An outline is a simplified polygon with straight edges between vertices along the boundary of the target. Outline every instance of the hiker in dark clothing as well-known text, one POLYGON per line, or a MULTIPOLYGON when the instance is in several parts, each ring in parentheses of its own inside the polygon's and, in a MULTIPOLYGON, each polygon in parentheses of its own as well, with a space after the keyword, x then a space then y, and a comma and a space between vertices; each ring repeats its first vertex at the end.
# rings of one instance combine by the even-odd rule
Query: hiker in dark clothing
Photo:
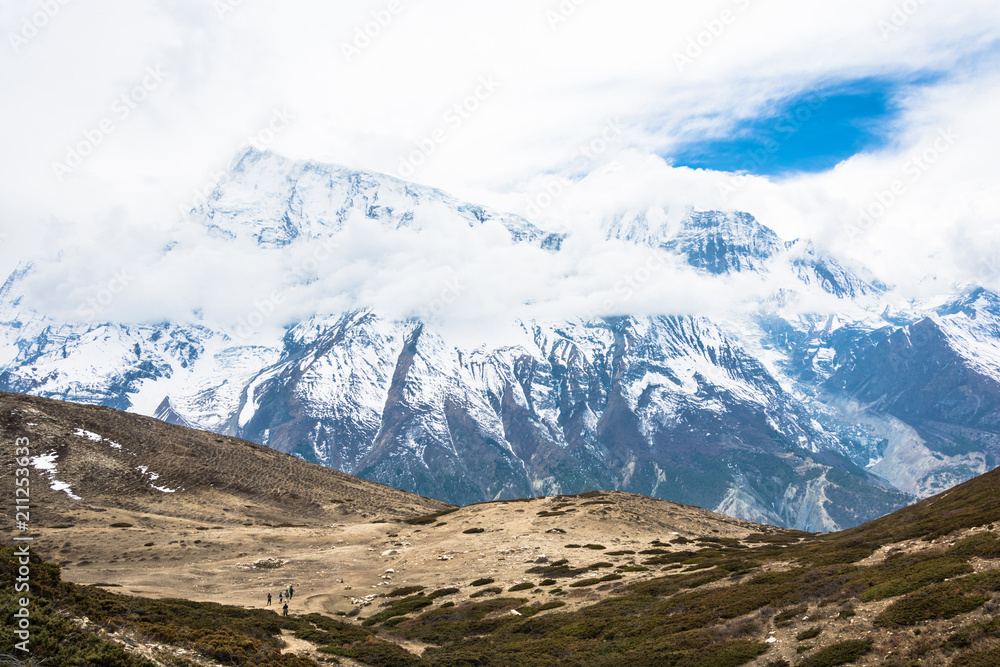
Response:
POLYGON ((267 606, 270 606, 272 603, 272 597, 270 593, 268 593, 267 596, 267 606))
POLYGON ((283 592, 279 592, 279 603, 283 602, 283 598, 284 592, 282 591, 283 592))
POLYGON ((283 609, 282 614, 284 616, 288 616, 288 606, 287 602, 283 605, 283 609))
POLYGON ((293 595, 294 591, 294 589, 292 585, 289 585, 288 592, 288 598, 291 599, 293 595))

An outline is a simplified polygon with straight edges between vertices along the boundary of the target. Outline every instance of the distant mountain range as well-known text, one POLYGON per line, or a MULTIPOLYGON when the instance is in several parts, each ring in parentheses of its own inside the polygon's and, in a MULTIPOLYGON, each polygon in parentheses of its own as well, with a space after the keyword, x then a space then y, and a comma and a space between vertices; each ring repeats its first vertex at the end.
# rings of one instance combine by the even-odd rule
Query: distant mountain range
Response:
MULTIPOLYGON (((785 240, 745 212, 692 211, 677 224, 658 211, 633 210, 604 221, 607 240, 648 247, 658 256, 678 257, 700 274, 725 282, 745 276, 765 277, 780 286, 747 313, 725 318, 635 314, 552 321, 516 321, 520 339, 506 345, 459 343, 429 321, 392 319, 372 309, 315 313, 270 342, 249 344, 235 329, 182 323, 69 322, 57 320, 27 298, 25 284, 39 266, 27 261, 0 287, 0 389, 143 412, 167 421, 244 438, 348 473, 451 503, 616 489, 692 504, 753 521, 810 530, 833 530, 859 524, 997 467, 1000 444, 1000 296, 982 289, 966 289, 934 303, 892 303, 887 287, 862 267, 846 266, 807 240, 785 240), (803 314, 801 305, 821 299, 837 304, 836 314, 803 314)), ((568 237, 543 231, 522 218, 459 201, 441 192, 382 175, 311 162, 297 162, 252 149, 239 157, 228 175, 191 217, 250 261, 301 242, 338 238, 352 216, 383 233, 422 233, 418 220, 447 218, 487 234, 502 228, 514 243, 531 244, 557 257, 568 237)))

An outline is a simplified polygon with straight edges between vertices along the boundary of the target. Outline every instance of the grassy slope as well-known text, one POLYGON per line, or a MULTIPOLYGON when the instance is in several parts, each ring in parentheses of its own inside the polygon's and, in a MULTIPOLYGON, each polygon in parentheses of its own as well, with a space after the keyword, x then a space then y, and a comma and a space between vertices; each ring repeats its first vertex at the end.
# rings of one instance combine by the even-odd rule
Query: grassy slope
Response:
MULTIPOLYGON (((1000 664, 1000 621, 997 617, 1000 565, 1000 477, 1000 469, 883 518, 846 531, 822 536, 781 530, 747 540, 705 539, 679 546, 655 542, 636 559, 663 576, 625 588, 610 571, 582 575, 581 563, 552 564, 538 569, 538 584, 551 598, 546 610, 527 606, 510 591, 488 591, 479 599, 454 606, 447 592, 404 594, 360 625, 318 616, 282 618, 271 612, 184 601, 135 598, 59 581, 57 567, 36 561, 32 567, 32 658, 62 665, 148 665, 153 663, 127 654, 101 637, 101 632, 185 647, 224 665, 310 665, 314 661, 280 653, 282 629, 315 644, 333 660, 340 654, 369 665, 594 665, 688 665, 708 667, 747 664, 793 664, 808 667, 847 664, 862 657, 870 664, 913 665, 918 661, 969 666, 1000 664), (558 610, 558 600, 583 583, 601 589, 605 600, 568 614, 558 610), (771 631, 789 633, 797 647, 791 654, 765 642, 771 631), (419 659, 392 642, 403 639, 432 645, 419 659), (71 620, 85 617, 92 624, 83 630, 71 620)), ((13 653, 13 550, 0 550, 1 653, 13 653)), ((166 664, 185 665, 183 659, 171 658, 166 664)))
MULTIPOLYGON (((747 547, 734 540, 703 541, 679 552, 654 547, 644 557, 643 566, 663 569, 665 576, 627 588, 599 603, 572 613, 540 613, 506 592, 456 606, 448 603, 449 591, 400 595, 386 608, 360 626, 319 616, 282 618, 273 613, 176 600, 144 600, 60 582, 56 566, 36 564, 33 579, 38 606, 33 617, 35 658, 54 657, 59 664, 146 665, 89 633, 77 631, 64 616, 86 617, 97 626, 192 649, 226 665, 308 665, 312 661, 278 653, 282 628, 318 645, 332 657, 343 654, 370 665, 649 665, 736 666, 761 658, 762 664, 786 665, 764 640, 770 628, 801 624, 804 615, 827 619, 824 625, 805 623, 797 635, 802 650, 793 663, 813 667, 846 664, 864 656, 875 664, 909 665, 928 655, 958 665, 994 665, 1000 641, 1000 620, 990 611, 1000 587, 1000 540, 992 530, 965 531, 1000 522, 1000 471, 994 471, 934 498, 853 530, 818 536, 788 532, 756 536, 757 546, 747 547), (421 659, 407 653, 391 641, 394 637, 431 644, 421 659), (859 564, 886 544, 913 543, 917 546, 859 564), (855 639, 831 641, 836 629, 850 626, 857 630, 855 639), (855 608, 880 604, 868 620, 857 619, 855 608)), ((13 562, 7 549, 0 561, 5 598, 10 596, 13 562)), ((9 646, 12 607, 7 607, 1 639, 9 646)), ((613 579, 593 585, 615 586, 613 579)), ((559 581, 545 584, 557 592, 559 581)))

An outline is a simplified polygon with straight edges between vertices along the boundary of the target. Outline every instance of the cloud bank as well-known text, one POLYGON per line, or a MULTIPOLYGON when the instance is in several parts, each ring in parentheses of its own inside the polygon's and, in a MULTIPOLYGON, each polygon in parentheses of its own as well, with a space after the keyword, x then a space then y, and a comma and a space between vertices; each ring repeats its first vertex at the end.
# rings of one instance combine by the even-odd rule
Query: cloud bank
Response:
MULTIPOLYGON (((0 7, 0 91, 4 150, 0 155, 0 272, 6 274, 24 259, 61 260, 59 269, 38 278, 37 295, 56 294, 45 306, 70 314, 129 278, 112 306, 133 319, 191 316, 244 319, 273 290, 287 290, 289 301, 320 310, 370 300, 402 315, 432 308, 451 279, 465 281, 458 301, 471 321, 529 306, 554 314, 603 306, 621 280, 650 261, 640 248, 600 248, 599 222, 624 210, 740 209, 748 211, 786 238, 811 237, 843 257, 863 262, 907 296, 935 293, 967 280, 1000 289, 1000 246, 996 110, 1000 104, 1000 5, 978 0, 948 3, 849 0, 839 3, 733 0, 695 4, 646 0, 516 0, 505 3, 387 0, 354 3, 291 2, 275 5, 227 0, 44 2, 28 0, 0 7), (181 220, 181 213, 211 190, 236 154, 249 143, 287 155, 394 174, 573 233, 564 253, 543 265, 531 252, 441 231, 403 239, 359 234, 342 248, 322 281, 289 288, 290 254, 263 257, 253 266, 181 220), (680 145, 727 136, 749 120, 768 117, 808 91, 873 77, 899 82, 893 126, 880 149, 855 155, 826 172, 769 177, 675 167, 672 156, 680 145)), ((650 279, 649 304, 631 294, 630 308, 662 311, 736 307, 726 286, 677 289, 699 279, 674 266, 650 279)), ((768 288, 756 285, 739 291, 749 300, 768 288)))

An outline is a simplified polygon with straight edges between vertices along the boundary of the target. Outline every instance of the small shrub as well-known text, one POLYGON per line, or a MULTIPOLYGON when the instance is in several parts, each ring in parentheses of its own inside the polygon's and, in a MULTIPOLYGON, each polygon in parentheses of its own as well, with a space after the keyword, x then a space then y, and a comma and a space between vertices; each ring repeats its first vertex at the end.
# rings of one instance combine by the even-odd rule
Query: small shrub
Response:
POLYGON ((117 523, 112 523, 111 522, 110 527, 115 528, 129 528, 133 527, 133 524, 124 522, 115 522, 117 523))
POLYGON ((586 549, 597 550, 604 550, 607 548, 603 545, 597 544, 587 544, 582 547, 586 549))
POLYGON ((412 525, 426 525, 436 523, 439 518, 448 514, 458 511, 458 507, 452 509, 446 510, 432 514, 420 516, 405 520, 405 523, 412 525))
POLYGON ((557 581, 554 579, 545 579, 539 583, 539 586, 549 586, 557 584, 557 581))
POLYGON ((619 580, 623 578, 623 576, 619 574, 610 574, 597 578, 587 578, 570 583, 570 587, 583 587, 590 586, 610 581, 619 580))
POLYGON ((796 636, 796 641, 803 641, 808 640, 819 636, 822 632, 822 628, 818 626, 815 626, 799 632, 796 636))
POLYGON ((535 587, 534 583, 528 582, 523 582, 514 585, 507 590, 510 592, 514 592, 518 591, 531 589, 535 587))
POLYGON ((463 534, 477 534, 485 532, 485 529, 484 529, 480 527, 475 527, 463 531, 462 530, 463 534))
POLYGON ((433 600, 458 593, 460 589, 453 587, 449 587, 435 590, 427 595, 427 599, 433 600))
POLYGON ((965 557, 969 557, 974 556, 987 559, 993 559, 1000 558, 1000 541, 995 533, 991 532, 986 532, 966 538, 955 543, 953 547, 948 550, 947 554, 965 557))
POLYGON ((319 651, 350 658, 374 667, 408 667, 421 664, 421 660, 398 645, 372 638, 364 642, 358 642, 345 647, 328 646, 320 648, 319 651))
POLYGON ((851 640, 829 646, 798 663, 797 667, 833 667, 853 662, 870 651, 873 644, 873 640, 851 640))
POLYGON ((392 603, 389 608, 366 619, 362 623, 363 626, 369 626, 381 623, 393 617, 405 615, 434 603, 424 595, 416 595, 400 599, 392 603))
POLYGON ((565 606, 567 603, 560 601, 550 601, 538 606, 523 607, 516 609, 522 616, 531 617, 540 612, 565 606))
POLYGON ((495 582, 494 578, 481 578, 473 581, 470 585, 476 587, 484 586, 495 582))
POLYGON ((798 606, 779 613, 774 618, 774 622, 775 626, 780 627, 791 625, 792 621, 798 616, 805 615, 809 608, 805 606, 798 606))
POLYGON ((425 586, 414 585, 416 586, 410 586, 397 588, 386 594, 387 597, 401 597, 415 594, 425 590, 425 586))
POLYGON ((958 615, 972 611, 985 603, 990 597, 987 592, 1000 589, 1000 571, 990 571, 924 587, 894 602, 874 619, 874 625, 882 627, 913 625, 921 621, 935 619, 948 619, 958 615))
POLYGON ((503 592, 502 588, 498 587, 491 587, 482 589, 470 595, 470 598, 477 598, 482 597, 486 595, 497 595, 503 592))
POLYGON ((1000 646, 983 651, 963 654, 959 656, 951 663, 952 667, 994 667, 1000 664, 1000 646))
POLYGON ((381 625, 384 627, 393 627, 398 624, 410 619, 406 616, 398 616, 387 620, 381 625))

